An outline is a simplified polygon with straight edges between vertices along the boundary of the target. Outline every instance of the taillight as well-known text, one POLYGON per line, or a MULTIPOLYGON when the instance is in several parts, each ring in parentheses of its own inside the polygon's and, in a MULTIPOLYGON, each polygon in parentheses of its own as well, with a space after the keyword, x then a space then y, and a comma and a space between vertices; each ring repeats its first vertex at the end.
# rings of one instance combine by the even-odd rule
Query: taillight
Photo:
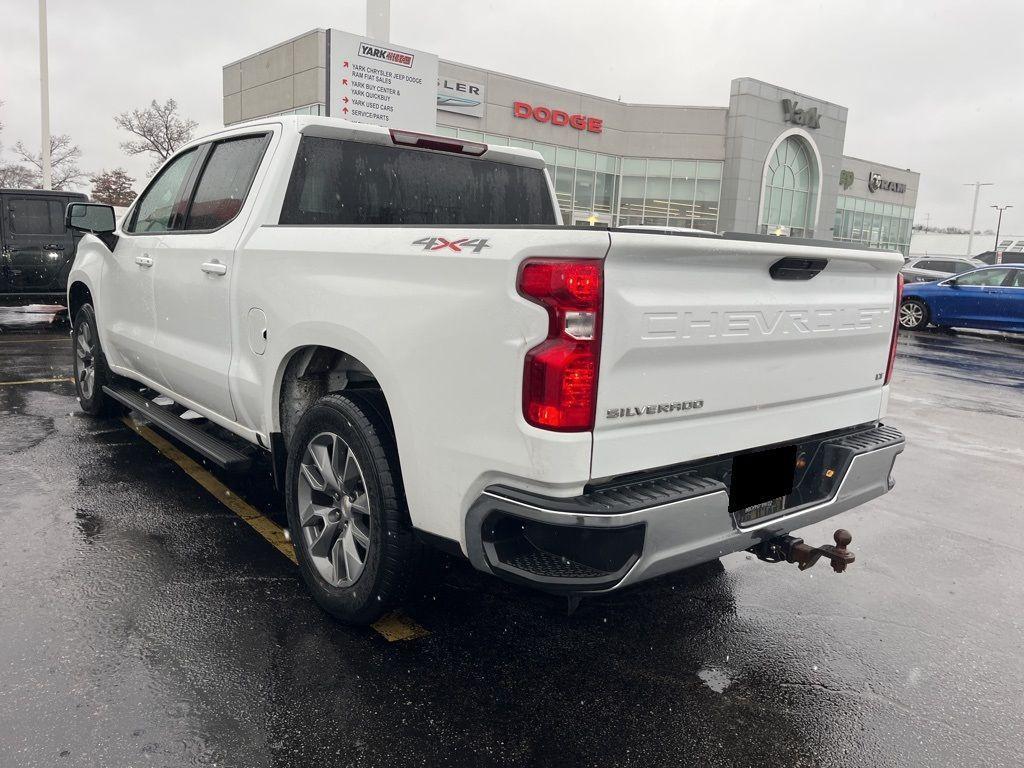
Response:
POLYGON ((903 290, 904 286, 904 278, 902 274, 898 273, 897 278, 896 299, 892 335, 886 372, 883 384, 888 385, 892 377, 897 347, 897 343, 899 327, 899 316, 903 290))
POLYGON ((549 430, 569 432, 593 430, 598 376, 603 285, 603 262, 599 260, 532 259, 524 262, 519 274, 518 289, 523 296, 544 306, 548 310, 549 326, 547 339, 528 352, 524 360, 523 409, 525 420, 533 426, 549 430))

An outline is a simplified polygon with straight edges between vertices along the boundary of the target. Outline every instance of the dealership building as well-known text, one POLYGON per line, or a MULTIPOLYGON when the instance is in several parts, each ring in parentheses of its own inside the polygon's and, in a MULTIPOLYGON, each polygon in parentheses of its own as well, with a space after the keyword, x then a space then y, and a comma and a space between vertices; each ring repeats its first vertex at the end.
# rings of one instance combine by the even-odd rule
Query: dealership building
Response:
MULTIPOLYGON (((748 77, 731 80, 726 106, 683 106, 635 104, 590 95, 464 64, 437 59, 436 134, 537 150, 547 163, 565 222, 679 226, 719 232, 771 233, 858 243, 908 252, 919 181, 919 173, 843 154, 849 110, 837 104, 748 77)), ((229 64, 223 67, 223 112, 225 125, 276 114, 308 114, 353 117, 337 96, 342 92, 343 61, 342 31, 317 29, 229 64)))

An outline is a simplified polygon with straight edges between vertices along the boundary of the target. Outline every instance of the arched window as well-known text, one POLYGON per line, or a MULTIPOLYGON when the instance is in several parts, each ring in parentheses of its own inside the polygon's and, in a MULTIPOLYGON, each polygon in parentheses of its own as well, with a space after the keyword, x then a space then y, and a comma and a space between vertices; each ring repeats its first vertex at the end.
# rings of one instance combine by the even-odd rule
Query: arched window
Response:
POLYGON ((766 170, 761 219, 761 232, 772 233, 781 228, 788 228, 790 235, 796 237, 812 237, 815 218, 818 175, 814 155, 805 140, 797 136, 789 136, 779 144, 769 162, 766 170))

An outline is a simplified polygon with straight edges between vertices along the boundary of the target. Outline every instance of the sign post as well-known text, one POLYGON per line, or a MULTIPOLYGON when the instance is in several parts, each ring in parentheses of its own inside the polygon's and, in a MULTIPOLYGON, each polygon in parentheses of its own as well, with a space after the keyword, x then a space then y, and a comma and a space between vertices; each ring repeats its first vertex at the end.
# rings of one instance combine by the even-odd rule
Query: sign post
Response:
POLYGON ((436 132, 436 118, 438 59, 436 55, 402 47, 331 28, 328 33, 328 115, 357 122, 429 133, 436 132))

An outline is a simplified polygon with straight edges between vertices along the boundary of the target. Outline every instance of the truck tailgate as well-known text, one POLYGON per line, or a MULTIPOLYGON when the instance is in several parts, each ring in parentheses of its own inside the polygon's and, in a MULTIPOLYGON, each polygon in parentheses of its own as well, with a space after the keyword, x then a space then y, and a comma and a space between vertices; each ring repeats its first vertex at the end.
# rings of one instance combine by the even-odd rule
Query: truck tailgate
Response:
POLYGON ((879 419, 885 403, 884 379, 893 327, 898 272, 904 260, 896 253, 794 244, 613 231, 605 266, 604 316, 592 472, 597 479, 776 443, 879 419), (810 279, 785 279, 769 269, 783 258, 828 260, 823 269, 810 279))

